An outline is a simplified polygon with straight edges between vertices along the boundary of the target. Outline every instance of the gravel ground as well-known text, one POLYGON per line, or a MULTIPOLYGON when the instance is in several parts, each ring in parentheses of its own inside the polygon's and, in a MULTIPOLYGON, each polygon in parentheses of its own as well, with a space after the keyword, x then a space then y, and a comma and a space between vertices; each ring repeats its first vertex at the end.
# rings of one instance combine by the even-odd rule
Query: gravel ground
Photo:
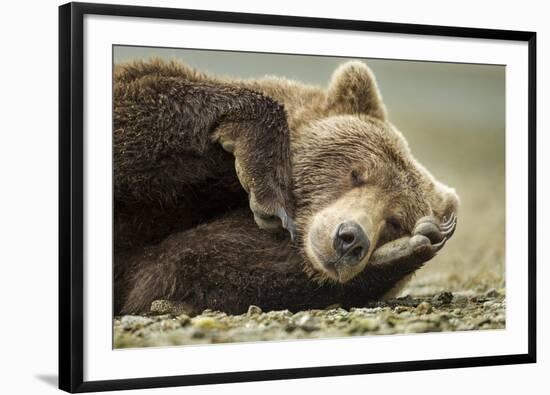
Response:
POLYGON ((228 315, 222 312, 206 310, 200 315, 193 317, 173 311, 171 303, 167 301, 158 301, 153 304, 151 314, 142 316, 129 316, 116 317, 114 321, 114 347, 119 348, 211 343, 248 342, 272 340, 342 337, 368 335, 384 335, 400 333, 410 333, 496 329, 505 328, 505 298, 504 289, 490 289, 485 291, 452 292, 440 292, 432 296, 416 297, 407 296, 382 302, 373 303, 363 308, 353 308, 348 311, 336 306, 331 306, 323 310, 310 310, 293 313, 287 310, 264 312, 257 306, 250 306, 248 313, 240 315, 228 315))

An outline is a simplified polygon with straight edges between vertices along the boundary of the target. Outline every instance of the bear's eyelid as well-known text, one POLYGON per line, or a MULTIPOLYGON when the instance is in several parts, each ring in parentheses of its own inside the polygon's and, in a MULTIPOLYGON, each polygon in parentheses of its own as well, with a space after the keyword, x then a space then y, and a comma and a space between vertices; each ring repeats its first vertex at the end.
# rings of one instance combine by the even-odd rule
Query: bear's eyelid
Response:
POLYGON ((390 218, 386 219, 386 223, 397 229, 401 229, 403 228, 401 219, 397 217, 393 216, 395 217, 388 217, 390 218))
POLYGON ((360 186, 365 184, 366 183, 366 179, 364 177, 362 173, 363 172, 358 169, 353 169, 351 172, 351 176, 352 182, 354 186, 360 186))

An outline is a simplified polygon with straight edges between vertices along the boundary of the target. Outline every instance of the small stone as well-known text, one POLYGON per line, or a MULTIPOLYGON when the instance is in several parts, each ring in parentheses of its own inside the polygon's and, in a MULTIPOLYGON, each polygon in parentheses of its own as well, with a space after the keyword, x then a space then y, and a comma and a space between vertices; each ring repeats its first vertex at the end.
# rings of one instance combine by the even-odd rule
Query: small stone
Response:
POLYGON ((285 324, 287 325, 284 326, 284 330, 289 333, 294 331, 297 327, 297 325, 293 322, 291 321, 285 324))
POLYGON ((188 313, 188 307, 186 304, 167 300, 156 300, 151 303, 150 312, 154 314, 162 315, 167 314, 171 314, 176 315, 184 313, 188 313))
POLYGON ((468 304, 468 297, 464 295, 454 295, 453 303, 463 306, 468 304))
POLYGON ((154 321, 150 318, 139 316, 134 316, 128 315, 122 317, 120 321, 120 325, 123 330, 135 330, 140 329, 149 325, 154 321))
POLYGON ((181 324, 178 320, 172 319, 166 319, 160 322, 159 322, 155 328, 161 331, 169 331, 181 328, 181 324))
POLYGON ((160 315, 157 315, 151 318, 156 322, 161 322, 165 320, 170 320, 173 316, 170 314, 164 314, 160 315))
POLYGON ((344 314, 339 313, 334 315, 334 320, 337 322, 343 322, 341 323, 347 322, 350 320, 350 316, 346 313, 347 314, 344 314))
POLYGON ((342 306, 341 304, 335 303, 337 304, 332 304, 326 307, 325 310, 331 310, 341 308, 342 306))
POLYGON ((154 301, 153 301, 150 308, 150 312, 152 313, 161 314, 165 314, 169 312, 171 307, 169 301, 165 300, 156 300, 154 301))
POLYGON ((262 309, 259 307, 255 305, 250 305, 248 309, 247 314, 249 316, 258 315, 262 313, 262 309))
POLYGON ((411 310, 404 311, 400 313, 399 314, 400 319, 407 319, 411 318, 414 314, 414 308, 411 312, 411 310))
POLYGON ((451 303, 453 299, 453 295, 451 292, 445 291, 444 292, 438 293, 438 294, 434 296, 434 301, 439 304, 447 304, 451 303))
POLYGON ((305 331, 309 332, 314 331, 320 329, 319 324, 319 320, 307 314, 305 314, 301 316, 295 322, 297 326, 305 331))
POLYGON ((410 323, 404 327, 404 331, 410 333, 422 333, 432 331, 436 331, 436 328, 435 328, 427 322, 417 321, 419 322, 414 322, 410 323))
POLYGON ((205 337, 205 332, 199 328, 194 328, 191 334, 191 337, 194 338, 200 339, 205 337))
POLYGON ((416 312, 419 314, 428 314, 432 312, 432 307, 430 303, 423 301, 425 302, 421 302, 416 308, 416 312))
POLYGON ((265 314, 270 320, 280 322, 287 322, 292 315, 292 313, 288 310, 281 310, 279 311, 271 311, 265 314))
POLYGON ((201 316, 206 317, 211 317, 219 319, 227 316, 227 314, 223 312, 216 310, 207 309, 202 312, 201 316))
POLYGON ((198 328, 209 330, 210 329, 226 329, 226 325, 219 321, 211 317, 196 317, 191 320, 191 321, 194 326, 198 328))
POLYGON ((476 318, 474 321, 474 326, 475 324, 478 328, 479 327, 487 323, 489 323, 491 322, 491 318, 487 316, 483 316, 476 318))
POLYGON ((177 322, 178 320, 182 326, 184 326, 190 323, 191 319, 190 318, 187 314, 181 314, 176 317, 177 322))
POLYGON ((408 308, 405 306, 396 306, 394 309, 394 310, 396 313, 400 313, 408 311, 408 308))
POLYGON ((500 296, 498 291, 495 289, 493 288, 489 290, 485 293, 485 296, 491 298, 495 298, 499 296, 500 296))
POLYGON ((360 330, 362 332, 369 332, 378 330, 380 326, 379 322, 377 319, 369 318, 364 318, 356 321, 356 328, 360 330))

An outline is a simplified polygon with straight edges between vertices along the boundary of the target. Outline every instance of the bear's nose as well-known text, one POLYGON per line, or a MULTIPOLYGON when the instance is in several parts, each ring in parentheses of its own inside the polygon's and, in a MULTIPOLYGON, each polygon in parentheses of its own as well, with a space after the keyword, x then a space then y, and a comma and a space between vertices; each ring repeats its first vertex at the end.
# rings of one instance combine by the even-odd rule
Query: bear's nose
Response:
POLYGON ((339 224, 333 242, 333 247, 339 257, 338 261, 350 265, 354 265, 360 262, 366 255, 370 247, 370 241, 361 226, 356 221, 350 221, 339 224))

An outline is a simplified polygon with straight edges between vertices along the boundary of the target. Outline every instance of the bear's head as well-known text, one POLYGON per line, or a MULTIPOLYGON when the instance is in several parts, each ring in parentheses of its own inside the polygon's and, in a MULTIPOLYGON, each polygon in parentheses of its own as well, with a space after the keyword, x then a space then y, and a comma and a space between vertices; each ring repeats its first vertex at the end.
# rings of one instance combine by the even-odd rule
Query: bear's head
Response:
POLYGON ((326 94, 325 108, 320 119, 308 123, 292 134, 292 150, 295 209, 295 219, 301 245, 310 267, 306 268, 318 281, 331 280, 344 284, 360 273, 368 263, 372 253, 379 245, 411 233, 416 221, 425 215, 433 215, 442 219, 457 210, 458 198, 454 190, 435 180, 431 174, 414 159, 403 136, 386 118, 386 112, 374 76, 368 67, 360 62, 349 62, 339 67, 335 72, 326 94))

